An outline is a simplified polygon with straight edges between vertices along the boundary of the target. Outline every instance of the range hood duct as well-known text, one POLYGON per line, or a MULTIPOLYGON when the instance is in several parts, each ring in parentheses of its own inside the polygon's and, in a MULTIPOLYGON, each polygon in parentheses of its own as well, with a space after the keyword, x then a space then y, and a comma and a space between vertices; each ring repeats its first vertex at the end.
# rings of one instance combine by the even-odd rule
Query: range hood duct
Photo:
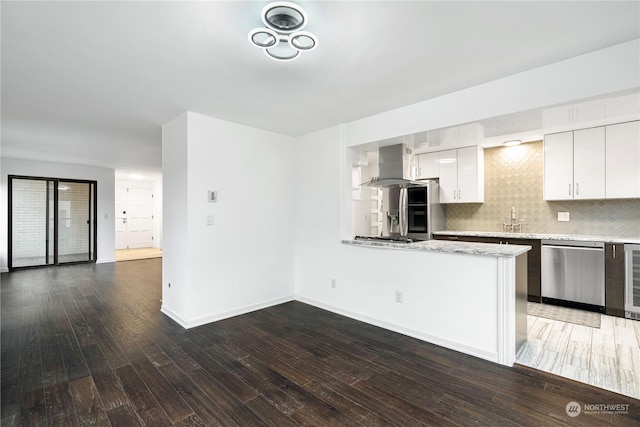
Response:
POLYGON ((396 144, 398 145, 387 146, 379 148, 379 176, 373 178, 369 181, 361 184, 361 186, 378 187, 404 187, 425 185, 425 182, 415 181, 413 172, 415 164, 413 152, 413 148, 405 144, 396 144))

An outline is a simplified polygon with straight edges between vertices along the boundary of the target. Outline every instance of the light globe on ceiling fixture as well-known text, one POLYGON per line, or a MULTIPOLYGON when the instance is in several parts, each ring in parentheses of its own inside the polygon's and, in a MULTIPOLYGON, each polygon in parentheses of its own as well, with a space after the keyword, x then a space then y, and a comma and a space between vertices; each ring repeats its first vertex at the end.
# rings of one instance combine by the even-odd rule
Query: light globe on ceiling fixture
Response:
POLYGON ((318 39, 314 34, 302 30, 307 24, 307 14, 300 6, 287 2, 273 2, 265 6, 261 13, 261 18, 266 28, 255 28, 249 32, 249 40, 255 46, 263 49, 270 58, 281 61, 291 60, 299 56, 300 52, 313 50, 317 47, 318 39))
POLYGON ((509 140, 509 141, 502 142, 504 146, 509 147, 520 145, 523 142, 520 140, 509 140))

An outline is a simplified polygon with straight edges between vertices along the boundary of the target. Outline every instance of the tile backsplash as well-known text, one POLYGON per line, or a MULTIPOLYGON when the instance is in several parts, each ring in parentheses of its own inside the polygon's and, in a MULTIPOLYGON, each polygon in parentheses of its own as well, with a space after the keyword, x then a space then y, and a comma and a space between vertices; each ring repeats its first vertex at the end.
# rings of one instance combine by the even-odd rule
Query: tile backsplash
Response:
POLYGON ((511 206, 516 208, 517 221, 523 221, 522 232, 591 235, 603 235, 636 238, 640 238, 640 199, 560 201, 543 201, 543 157, 542 140, 511 147, 497 147, 485 149, 485 202, 481 204, 446 204, 446 226, 447 230, 502 231, 502 222, 510 222, 511 206), (565 222, 557 221, 557 212, 569 212, 571 221, 565 222))

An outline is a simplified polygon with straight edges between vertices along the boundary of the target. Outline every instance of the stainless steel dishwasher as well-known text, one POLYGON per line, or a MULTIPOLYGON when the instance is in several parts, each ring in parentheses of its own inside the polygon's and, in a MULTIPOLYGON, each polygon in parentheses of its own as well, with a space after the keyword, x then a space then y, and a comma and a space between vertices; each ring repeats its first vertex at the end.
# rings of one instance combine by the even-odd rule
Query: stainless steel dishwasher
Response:
POLYGON ((605 304, 604 242, 591 241, 543 240, 541 250, 541 290, 543 302, 557 303, 565 305, 575 305, 582 308, 592 309, 602 311, 605 304))

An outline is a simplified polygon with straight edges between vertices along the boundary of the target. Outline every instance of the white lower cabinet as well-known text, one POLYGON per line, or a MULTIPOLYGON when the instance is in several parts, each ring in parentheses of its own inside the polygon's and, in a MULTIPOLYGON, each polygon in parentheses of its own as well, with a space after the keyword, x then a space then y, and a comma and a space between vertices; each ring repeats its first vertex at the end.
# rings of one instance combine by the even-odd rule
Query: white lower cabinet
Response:
POLYGON ((484 202, 484 153, 481 147, 474 146, 470 147, 448 150, 439 152, 440 192, 440 203, 480 203, 484 202))

